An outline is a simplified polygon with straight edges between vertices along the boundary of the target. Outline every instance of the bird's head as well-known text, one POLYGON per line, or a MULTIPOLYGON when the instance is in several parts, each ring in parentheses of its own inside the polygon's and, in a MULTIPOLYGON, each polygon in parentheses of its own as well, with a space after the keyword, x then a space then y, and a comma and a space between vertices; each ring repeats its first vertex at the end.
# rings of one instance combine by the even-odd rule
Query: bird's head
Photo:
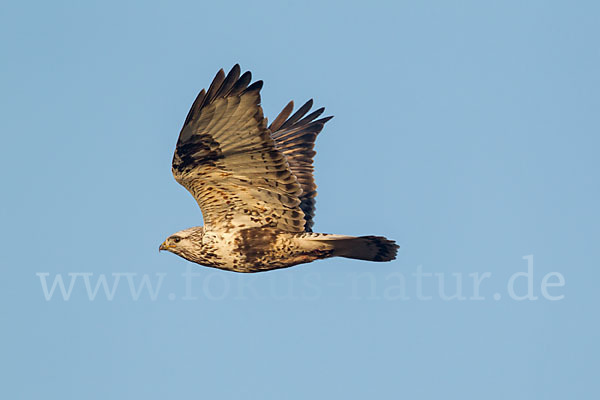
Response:
POLYGON ((174 233, 168 237, 159 247, 159 251, 165 250, 171 252, 187 259, 194 254, 201 250, 202 246, 203 227, 194 227, 174 233))

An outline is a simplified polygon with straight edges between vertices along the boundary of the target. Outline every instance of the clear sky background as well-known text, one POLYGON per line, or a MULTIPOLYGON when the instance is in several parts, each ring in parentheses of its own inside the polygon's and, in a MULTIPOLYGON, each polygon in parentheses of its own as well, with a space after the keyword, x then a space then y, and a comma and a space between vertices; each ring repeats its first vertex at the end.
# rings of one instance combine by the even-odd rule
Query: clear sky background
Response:
POLYGON ((599 399, 598 246, 600 235, 599 203, 600 9, 597 2, 517 1, 285 2, 24 1, 2 3, 0 15, 1 196, 0 363, 0 397, 7 399, 487 399, 599 399), (317 140, 316 179, 319 189, 315 230, 330 233, 386 235, 402 245, 396 262, 381 264, 335 259, 257 275, 241 275, 195 266, 187 287, 183 275, 191 263, 156 248, 169 234, 203 222, 194 200, 171 176, 170 163, 179 129, 197 92, 208 85, 219 68, 229 69, 236 62, 266 83, 262 92, 265 114, 272 119, 291 98, 300 103, 310 98, 335 116, 317 140), (92 289, 103 275, 117 289, 110 300, 101 288, 91 301, 84 285, 87 278, 92 289), (41 282, 51 285, 57 275, 74 288, 65 301, 58 286, 47 301, 41 282), (514 274, 527 271, 530 254, 532 299, 517 300, 528 291, 528 277, 516 275, 512 297, 508 283, 514 274), (138 288, 145 274, 156 291, 154 299, 144 287, 136 299, 128 285, 138 288), (450 299, 459 278, 464 299, 450 299), (479 295, 474 294, 472 273, 482 278, 479 295), (540 288, 545 275, 547 279, 546 297, 540 288))

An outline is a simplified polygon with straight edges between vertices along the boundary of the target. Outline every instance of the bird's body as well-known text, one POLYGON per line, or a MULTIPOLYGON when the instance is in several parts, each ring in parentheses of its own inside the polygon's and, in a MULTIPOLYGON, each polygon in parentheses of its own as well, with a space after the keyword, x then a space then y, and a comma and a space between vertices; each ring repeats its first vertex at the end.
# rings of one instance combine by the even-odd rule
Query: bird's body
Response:
POLYGON ((334 256, 350 256, 360 251, 364 259, 376 261, 388 261, 395 253, 396 248, 393 242, 381 237, 356 237, 308 232, 292 233, 278 230, 274 228, 244 228, 225 231, 206 230, 202 227, 194 227, 175 234, 162 246, 188 260, 205 266, 238 272, 257 272, 288 267, 334 256))
POLYGON ((395 258, 398 245, 382 237, 370 236, 358 237, 312 233, 316 188, 312 174, 315 138, 330 117, 318 119, 324 108, 307 114, 312 106, 312 99, 292 115, 293 103, 289 103, 268 128, 260 106, 261 80, 249 86, 251 78, 249 71, 240 76, 240 69, 236 64, 226 77, 221 69, 209 89, 199 94, 187 117, 179 137, 173 160, 173 172, 175 179, 193 194, 203 213, 205 226, 186 229, 170 236, 160 247, 201 265, 238 272, 256 272, 282 268, 335 256, 374 261, 389 261, 395 258))

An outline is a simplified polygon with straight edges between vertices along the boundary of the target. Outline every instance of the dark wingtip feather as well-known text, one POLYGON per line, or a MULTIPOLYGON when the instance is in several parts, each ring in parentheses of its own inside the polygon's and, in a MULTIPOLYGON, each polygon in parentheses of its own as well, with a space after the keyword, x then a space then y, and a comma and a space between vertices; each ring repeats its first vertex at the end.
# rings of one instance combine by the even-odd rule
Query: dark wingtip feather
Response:
POLYGON ((239 77, 241 72, 239 64, 235 64, 224 79, 217 93, 215 94, 215 98, 218 98, 227 96, 239 77))
POLYGON ((225 76, 224 70, 222 67, 215 75, 214 79, 213 77, 213 82, 219 80, 217 79, 222 80, 225 76))
POLYGON ((208 90, 205 98, 203 104, 211 103, 210 102, 214 99, 225 79, 225 74, 223 69, 220 69, 215 76, 208 90))
POLYGON ((263 81, 261 80, 260 80, 253 83, 244 90, 244 92, 258 91, 262 89, 263 85, 263 81))
POLYGON ((233 96, 241 94, 247 87, 250 82, 252 78, 252 75, 250 71, 246 71, 235 83, 229 94, 229 95, 233 96))
POLYGON ((315 121, 313 122, 318 123, 324 124, 333 118, 335 117, 332 115, 330 116, 328 116, 315 121))
POLYGON ((193 119, 196 115, 200 109, 204 101, 206 94, 206 92, 203 88, 202 91, 198 94, 189 111, 186 117, 184 124, 184 126, 189 123, 189 121, 193 119))
POLYGON ((293 125, 294 124, 299 120, 309 111, 313 104, 313 99, 310 99, 293 114, 281 127, 282 128, 286 128, 293 125))
POLYGON ((283 109, 271 124, 268 128, 272 131, 277 131, 289 116, 293 110, 294 105, 294 101, 290 101, 283 109))
POLYGON ((325 110, 324 106, 320 108, 307 115, 299 121, 296 123, 299 124, 308 123, 312 121, 316 118, 320 116, 325 110))

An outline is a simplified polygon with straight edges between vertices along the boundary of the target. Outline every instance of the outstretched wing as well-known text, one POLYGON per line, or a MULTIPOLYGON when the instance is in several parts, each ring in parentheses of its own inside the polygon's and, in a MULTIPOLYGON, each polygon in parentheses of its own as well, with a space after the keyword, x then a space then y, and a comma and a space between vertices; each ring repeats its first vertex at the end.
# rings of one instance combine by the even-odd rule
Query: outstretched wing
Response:
POLYGON ((175 179, 193 195, 202 210, 205 225, 227 229, 235 227, 256 227, 269 226, 291 232, 302 232, 304 228, 304 214, 299 206, 302 190, 295 177, 291 172, 285 157, 275 146, 260 106, 260 91, 263 81, 258 81, 249 86, 251 75, 249 71, 240 76, 240 67, 236 64, 226 76, 220 69, 206 93, 203 89, 193 104, 179 136, 173 160, 172 170, 175 179))
POLYGON ((313 158, 316 153, 314 149, 315 140, 325 123, 330 120, 333 116, 317 119, 324 111, 323 107, 307 115, 313 104, 312 98, 290 117, 293 107, 293 102, 288 103, 269 128, 277 149, 285 155, 292 172, 296 177, 302 189, 300 197, 300 207, 304 214, 306 232, 312 232, 313 220, 315 209, 316 186, 313 175, 313 158))

